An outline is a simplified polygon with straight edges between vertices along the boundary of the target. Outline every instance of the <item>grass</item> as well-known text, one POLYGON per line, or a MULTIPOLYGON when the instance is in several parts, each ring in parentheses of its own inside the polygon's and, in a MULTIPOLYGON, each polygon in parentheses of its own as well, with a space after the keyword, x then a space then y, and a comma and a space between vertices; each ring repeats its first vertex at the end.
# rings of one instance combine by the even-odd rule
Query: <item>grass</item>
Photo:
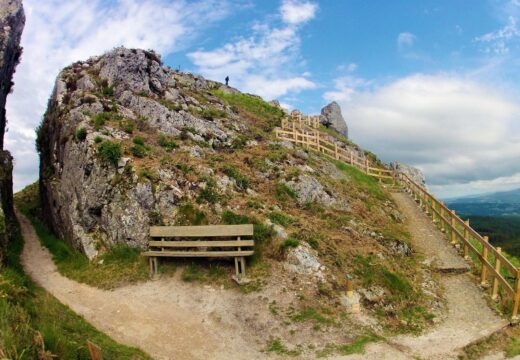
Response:
POLYGON ((289 238, 283 241, 280 245, 280 246, 282 249, 295 248, 299 246, 300 244, 299 240, 289 237, 289 238))
POLYGON ((334 324, 334 320, 324 316, 314 308, 310 307, 306 307, 298 313, 292 316, 291 315, 291 320, 296 322, 300 322, 312 320, 319 324, 328 325, 334 324))
POLYGON ((297 193, 290 187, 285 183, 284 182, 280 182, 276 184, 275 193, 275 198, 281 201, 285 201, 291 199, 296 199, 297 197, 297 193))
POLYGON ((302 352, 298 349, 289 350, 282 342, 279 338, 275 338, 277 339, 273 339, 269 342, 265 351, 268 352, 272 352, 279 355, 295 356, 299 356, 302 352))
POLYGON ((10 246, 7 265, 0 268, 0 358, 13 359, 48 359, 52 357, 63 359, 90 359, 85 341, 90 340, 101 348, 104 358, 111 359, 152 359, 139 349, 125 346, 117 343, 104 334, 98 331, 81 317, 73 312, 51 295, 37 286, 25 275, 19 262, 19 258, 23 245, 23 240, 19 232, 15 237, 15 241, 10 246))
POLYGON ((84 141, 86 139, 87 135, 87 131, 85 127, 82 127, 78 129, 75 134, 77 140, 82 141, 84 141))
POLYGON ((121 157, 121 146, 119 143, 109 140, 105 140, 98 145, 97 150, 99 155, 105 163, 117 166, 118 162, 121 157))
POLYGON ((235 166, 231 165, 225 165, 222 170, 227 175, 231 178, 234 179, 237 187, 242 190, 246 190, 250 185, 250 179, 245 175, 240 172, 235 166))
POLYGON ((273 223, 281 225, 286 227, 294 223, 294 219, 282 212, 277 211, 273 211, 268 214, 268 217, 273 223))
POLYGON ((374 334, 367 334, 359 337, 355 339, 352 343, 338 346, 337 350, 341 355, 362 354, 364 353, 365 347, 368 343, 378 341, 382 338, 374 334))

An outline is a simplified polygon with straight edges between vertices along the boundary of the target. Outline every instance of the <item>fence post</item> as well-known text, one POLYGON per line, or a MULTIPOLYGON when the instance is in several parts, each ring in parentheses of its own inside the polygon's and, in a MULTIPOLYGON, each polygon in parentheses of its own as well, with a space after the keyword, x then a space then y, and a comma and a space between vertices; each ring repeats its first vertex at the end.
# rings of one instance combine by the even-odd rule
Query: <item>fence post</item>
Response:
POLYGON ((366 157, 365 162, 365 169, 367 170, 365 170, 368 175, 369 173, 369 161, 366 157))
MULTIPOLYGON (((498 295, 498 291, 499 281, 497 277, 495 275, 493 281, 492 299, 495 300, 497 299, 498 295)), ((499 275, 500 273, 501 263, 499 257, 496 257, 495 255, 495 270, 499 275)), ((501 254, 501 248, 499 247, 496 248, 498 254, 501 254)))
MULTIPOLYGON (((464 238, 468 243, 469 241, 469 232, 468 227, 470 226, 470 222, 468 218, 464 223, 465 223, 466 226, 464 228, 464 238)), ((469 258, 469 248, 465 243, 464 245, 464 258, 467 259, 469 258)))
POLYGON ((520 269, 517 270, 516 279, 516 288, 512 313, 512 321, 514 321, 518 320, 518 316, 517 318, 520 302, 520 269))
POLYGON ((320 142, 320 132, 318 131, 316 132, 316 136, 318 151, 321 151, 320 142))
POLYGON ((444 206, 444 202, 440 202, 440 226, 441 232, 445 232, 445 225, 446 225, 443 219, 445 215, 444 206))
POLYGON ((339 159, 338 154, 337 143, 334 143, 335 149, 335 159, 339 159))
POLYGON ((354 152, 350 151, 350 164, 353 165, 353 153, 354 152))
POLYGON ((456 219, 456 214, 455 210, 452 210, 451 213, 450 226, 451 244, 456 244, 456 232, 455 225, 456 219))
MULTIPOLYGON (((482 259, 481 280, 481 285, 486 285, 487 281, 487 264, 486 266, 488 259, 488 249, 486 245, 483 245, 482 259)), ((484 243, 486 243, 487 244, 489 240, 487 236, 483 236, 484 243)))

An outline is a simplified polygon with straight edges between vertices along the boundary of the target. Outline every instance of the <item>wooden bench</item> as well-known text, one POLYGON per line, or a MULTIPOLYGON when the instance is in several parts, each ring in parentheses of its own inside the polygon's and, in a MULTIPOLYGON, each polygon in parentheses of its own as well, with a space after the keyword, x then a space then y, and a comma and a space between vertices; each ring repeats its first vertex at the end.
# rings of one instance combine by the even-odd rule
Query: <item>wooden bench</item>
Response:
POLYGON ((141 254, 149 258, 151 276, 158 273, 158 257, 234 257, 236 277, 239 279, 245 276, 245 257, 253 255, 254 251, 253 228, 253 224, 246 224, 242 225, 219 225, 197 226, 151 226, 150 233, 149 250, 141 254), (191 240, 181 240, 187 238, 191 240))

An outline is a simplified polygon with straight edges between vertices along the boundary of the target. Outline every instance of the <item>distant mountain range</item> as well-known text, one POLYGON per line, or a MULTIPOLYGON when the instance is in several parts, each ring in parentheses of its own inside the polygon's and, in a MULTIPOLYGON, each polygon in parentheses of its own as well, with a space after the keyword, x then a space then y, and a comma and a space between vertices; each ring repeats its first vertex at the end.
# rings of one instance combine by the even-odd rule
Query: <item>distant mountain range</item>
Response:
POLYGON ((495 216, 520 216, 520 188, 509 191, 483 194, 447 199, 446 203, 450 208, 455 210, 459 213, 466 215, 495 216))

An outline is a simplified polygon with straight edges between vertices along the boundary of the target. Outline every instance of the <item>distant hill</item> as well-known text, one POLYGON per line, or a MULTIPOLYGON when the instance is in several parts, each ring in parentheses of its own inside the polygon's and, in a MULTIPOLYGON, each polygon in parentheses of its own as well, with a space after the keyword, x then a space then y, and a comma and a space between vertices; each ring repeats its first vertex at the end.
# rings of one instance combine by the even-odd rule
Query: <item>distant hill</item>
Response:
POLYGON ((460 213, 467 215, 494 216, 503 216, 520 215, 520 188, 509 191, 492 193, 456 198, 445 200, 449 207, 460 213))

